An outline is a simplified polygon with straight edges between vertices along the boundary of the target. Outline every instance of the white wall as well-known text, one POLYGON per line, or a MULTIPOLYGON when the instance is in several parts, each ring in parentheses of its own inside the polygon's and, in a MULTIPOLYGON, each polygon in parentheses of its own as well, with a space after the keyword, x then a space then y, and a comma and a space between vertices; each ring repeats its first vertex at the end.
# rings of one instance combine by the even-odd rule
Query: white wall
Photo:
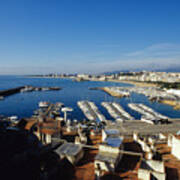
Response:
POLYGON ((164 162, 162 161, 150 160, 146 160, 146 162, 153 170, 157 172, 164 173, 165 171, 164 166, 164 162))
POLYGON ((172 142, 172 154, 178 159, 180 159, 180 139, 178 139, 174 136, 173 135, 172 142))
POLYGON ((117 155, 119 153, 119 149, 121 149, 117 147, 113 147, 105 145, 99 145, 99 151, 102 152, 116 153, 117 155))
POLYGON ((165 180, 166 178, 166 177, 165 173, 152 172, 152 175, 158 180, 165 180))
POLYGON ((150 171, 145 170, 143 169, 139 169, 138 172, 138 179, 145 180, 150 180, 150 171))

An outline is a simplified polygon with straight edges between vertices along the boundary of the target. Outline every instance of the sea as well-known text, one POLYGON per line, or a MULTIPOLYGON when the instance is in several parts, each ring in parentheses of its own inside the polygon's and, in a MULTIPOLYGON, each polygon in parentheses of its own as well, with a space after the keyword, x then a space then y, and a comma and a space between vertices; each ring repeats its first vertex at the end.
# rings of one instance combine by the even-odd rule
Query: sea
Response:
POLYGON ((136 112, 132 110, 128 107, 128 103, 142 103, 152 108, 158 112, 171 118, 180 118, 180 111, 174 110, 171 106, 149 101, 148 98, 143 95, 135 93, 132 93, 129 98, 119 98, 113 97, 102 91, 98 90, 90 90, 89 88, 99 87, 112 86, 130 87, 133 85, 123 83, 111 82, 103 82, 89 81, 75 82, 71 79, 49 78, 32 78, 24 76, 0 76, 0 90, 3 90, 20 86, 29 85, 39 87, 60 87, 63 89, 59 91, 50 91, 32 92, 20 93, 12 95, 7 97, 3 100, 0 100, 0 115, 9 116, 17 115, 20 118, 27 117, 31 117, 34 111, 34 110, 38 109, 38 103, 41 101, 47 101, 51 103, 62 102, 65 106, 73 108, 73 112, 68 114, 68 119, 74 119, 81 120, 85 119, 85 117, 77 105, 77 101, 84 100, 93 101, 104 115, 106 119, 113 120, 113 119, 108 113, 105 108, 101 106, 101 103, 105 101, 110 102, 116 102, 120 104, 125 110, 137 119, 138 119, 142 116, 136 112))

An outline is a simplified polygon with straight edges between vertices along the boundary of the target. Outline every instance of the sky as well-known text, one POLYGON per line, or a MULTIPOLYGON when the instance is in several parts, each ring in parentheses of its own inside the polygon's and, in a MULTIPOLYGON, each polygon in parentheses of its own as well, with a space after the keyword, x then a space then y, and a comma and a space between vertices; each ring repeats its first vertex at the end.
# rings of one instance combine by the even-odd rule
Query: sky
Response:
POLYGON ((59 73, 99 73, 118 70, 137 70, 135 69, 149 70, 173 67, 180 67, 180 0, 151 0, 147 1, 143 0, 0 0, 0 74, 36 74, 59 73))

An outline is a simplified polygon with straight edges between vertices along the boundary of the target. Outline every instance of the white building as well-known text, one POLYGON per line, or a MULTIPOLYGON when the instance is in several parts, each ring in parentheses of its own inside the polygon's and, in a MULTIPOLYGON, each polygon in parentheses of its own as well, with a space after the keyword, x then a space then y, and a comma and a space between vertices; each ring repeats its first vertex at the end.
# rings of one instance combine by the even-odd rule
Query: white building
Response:
POLYGON ((165 180, 166 178, 164 163, 165 162, 153 160, 142 160, 140 166, 140 168, 138 170, 138 179, 145 180, 149 180, 153 179, 160 180, 165 180))
POLYGON ((102 133, 102 142, 104 142, 107 137, 114 136, 119 136, 120 134, 119 130, 115 129, 106 129, 104 130, 103 128, 102 133))
POLYGON ((167 93, 175 95, 179 97, 180 97, 180 90, 174 89, 171 89, 167 90, 167 93))
POLYGON ((176 158, 180 160, 180 136, 176 135, 174 135, 170 134, 168 137, 168 146, 172 147, 171 148, 171 152, 176 158))
POLYGON ((99 177, 101 176, 103 172, 114 172, 121 159, 122 155, 119 151, 123 149, 123 145, 122 143, 123 139, 119 137, 107 137, 104 141, 105 143, 99 146, 99 152, 97 156, 96 155, 94 164, 95 168, 95 173, 97 177, 99 177))
POLYGON ((82 146, 80 145, 75 144, 71 143, 66 143, 62 145, 58 148, 57 148, 55 152, 59 155, 62 160, 65 156, 72 164, 75 164, 79 162, 79 160, 83 158, 84 154, 84 152, 82 146))

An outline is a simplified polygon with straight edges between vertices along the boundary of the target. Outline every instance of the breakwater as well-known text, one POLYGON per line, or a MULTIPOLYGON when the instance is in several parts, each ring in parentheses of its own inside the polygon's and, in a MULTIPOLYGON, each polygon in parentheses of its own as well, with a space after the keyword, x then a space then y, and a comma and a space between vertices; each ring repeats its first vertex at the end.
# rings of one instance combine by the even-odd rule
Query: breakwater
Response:
POLYGON ((24 86, 20 86, 20 87, 8 89, 6 90, 1 90, 0 92, 0 96, 4 97, 7 96, 12 95, 18 93, 24 88, 26 87, 24 86))
POLYGON ((0 93, 0 97, 2 97, 9 96, 14 94, 27 92, 38 91, 57 91, 62 89, 59 87, 41 87, 25 86, 21 86, 19 87, 13 88, 5 90, 1 90, 0 93))
POLYGON ((96 87, 94 88, 88 88, 91 90, 100 90, 110 95, 111 96, 120 98, 125 97, 129 97, 130 95, 131 94, 127 91, 120 89, 122 88, 116 87, 96 87))

